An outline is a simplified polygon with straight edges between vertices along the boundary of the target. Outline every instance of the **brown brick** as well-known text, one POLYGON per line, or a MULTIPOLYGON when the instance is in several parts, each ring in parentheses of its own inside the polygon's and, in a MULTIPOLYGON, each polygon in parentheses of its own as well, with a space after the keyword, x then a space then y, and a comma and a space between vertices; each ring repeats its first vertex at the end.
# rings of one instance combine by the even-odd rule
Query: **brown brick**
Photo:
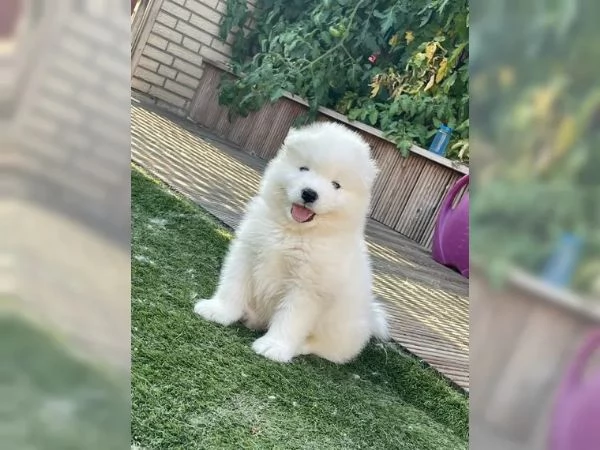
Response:
POLYGON ((197 89, 201 81, 197 78, 191 77, 182 72, 179 72, 176 77, 176 81, 180 83, 193 89, 197 89))
POLYGON ((176 70, 170 67, 162 65, 160 65, 157 72, 161 75, 171 79, 175 79, 177 72, 176 70))
POLYGON ((167 26, 167 27, 174 28, 177 22, 177 19, 163 12, 159 12, 159 13, 156 18, 156 21, 163 24, 167 26))
POLYGON ((201 45, 197 42, 187 37, 184 37, 183 42, 183 46, 191 51, 196 52, 196 54, 199 50, 201 45))
POLYGON ((155 23, 152 30, 153 33, 163 37, 172 42, 181 43, 183 36, 179 33, 168 27, 160 24, 159 23, 155 23))
POLYGON ((180 21, 177 25, 176 29, 185 35, 203 44, 210 45, 212 39, 211 35, 188 24, 180 21))
POLYGON ((185 98, 190 99, 194 96, 195 91, 187 87, 173 81, 167 80, 164 87, 169 90, 185 98))
POLYGON ((186 21, 190 19, 191 12, 181 7, 169 0, 165 0, 161 6, 161 10, 165 11, 174 16, 178 18, 186 21))
POLYGON ((143 68, 138 66, 134 72, 134 76, 139 78, 153 85, 162 86, 165 80, 165 78, 155 73, 143 68))
POLYGON ((146 45, 143 50, 143 55, 155 60, 166 65, 171 65, 174 59, 173 56, 169 55, 164 52, 149 45, 146 45))
POLYGON ((148 58, 144 56, 141 56, 139 60, 138 65, 147 69, 151 71, 155 71, 158 69, 159 63, 148 58))
POLYGON ((187 0, 184 6, 194 12, 199 14, 208 7, 209 8, 216 9, 219 2, 219 0, 203 0, 199 1, 193 0, 187 0))
POLYGON ((173 55, 190 63, 195 64, 199 66, 202 64, 202 58, 197 52, 193 52, 186 49, 178 45, 171 43, 169 43, 167 51, 173 55))
POLYGON ((184 107, 186 103, 186 99, 182 98, 179 96, 160 87, 151 86, 149 94, 170 104, 176 106, 180 108, 184 107))
POLYGON ((202 57, 211 61, 218 62, 227 62, 229 59, 229 57, 209 47, 202 47, 200 50, 200 54, 202 57))
POLYGON ((165 39, 161 37, 151 33, 148 38, 148 43, 164 51, 167 47, 168 41, 165 39))
POLYGON ((226 12, 227 8, 226 2, 223 0, 224 1, 219 1, 216 7, 215 8, 219 13, 223 14, 226 12))
POLYGON ((231 56, 232 49, 231 45, 228 44, 223 42, 218 38, 214 38, 211 43, 211 48, 212 48, 217 51, 228 56, 231 56))
MULTIPOLYGON (((212 9, 204 5, 200 5, 200 7, 195 9, 190 5, 187 7, 200 16, 206 19, 215 24, 219 25, 222 17, 222 14, 214 9, 212 9)), ((199 2, 194 2, 197 3, 199 2)))
POLYGON ((176 69, 194 78, 199 79, 203 76, 203 69, 194 65, 188 63, 180 59, 175 59, 173 66, 176 69))
POLYGON ((195 14, 192 14, 190 21, 191 24, 195 26, 201 30, 206 32, 214 36, 218 36, 220 27, 216 24, 213 23, 206 19, 195 14))
POLYGON ((159 100, 156 101, 156 105, 162 109, 169 111, 177 115, 182 117, 186 117, 187 116, 187 112, 185 108, 187 107, 188 102, 186 101, 184 106, 183 108, 174 106, 171 104, 166 102, 159 99, 159 100))

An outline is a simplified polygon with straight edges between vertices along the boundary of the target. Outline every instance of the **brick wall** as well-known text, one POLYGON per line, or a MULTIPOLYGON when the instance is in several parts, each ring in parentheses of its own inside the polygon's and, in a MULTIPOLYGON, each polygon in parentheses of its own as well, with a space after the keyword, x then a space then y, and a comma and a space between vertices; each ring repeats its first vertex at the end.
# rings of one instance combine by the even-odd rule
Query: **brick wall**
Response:
POLYGON ((226 0, 151 0, 149 7, 157 9, 145 25, 147 32, 139 44, 141 52, 132 71, 132 88, 145 94, 155 100, 157 104, 183 116, 187 113, 203 73, 203 59, 228 63, 231 53, 231 35, 225 43, 218 38, 221 17, 226 8, 226 0))

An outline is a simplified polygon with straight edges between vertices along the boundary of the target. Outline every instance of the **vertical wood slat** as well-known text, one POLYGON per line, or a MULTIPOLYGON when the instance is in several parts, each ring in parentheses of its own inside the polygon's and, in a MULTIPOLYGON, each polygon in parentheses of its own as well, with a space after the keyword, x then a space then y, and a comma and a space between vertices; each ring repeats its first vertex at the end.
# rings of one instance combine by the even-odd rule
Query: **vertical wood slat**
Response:
MULTIPOLYGON (((450 185, 459 178, 462 174, 414 153, 406 158, 401 156, 395 145, 379 137, 357 130, 371 146, 372 154, 378 165, 380 172, 374 187, 370 215, 375 220, 392 228, 427 248, 430 249, 436 219, 442 201, 450 185)), ((307 107, 288 98, 284 98, 244 117, 235 117, 231 122, 228 117, 228 109, 218 104, 219 85, 225 72, 218 68, 207 64, 199 87, 192 103, 190 111, 190 118, 202 126, 238 146, 247 153, 269 161, 275 155, 296 118, 307 111, 307 107)), ((318 121, 335 121, 326 115, 319 114, 318 121)))
POLYGON ((434 221, 437 216, 436 211, 441 199, 445 195, 449 173, 440 166, 428 164, 424 168, 399 219, 397 226, 393 228, 419 243, 422 236, 423 230, 427 228, 428 223, 434 221))
MULTIPOLYGON (((401 155, 397 154, 400 163, 396 165, 396 171, 390 179, 387 190, 387 205, 383 211, 383 218, 382 223, 394 229, 408 201, 418 179, 422 171, 426 164, 427 160, 419 156, 413 155, 403 159, 401 155)), ((386 205, 382 204, 382 209, 386 205)))

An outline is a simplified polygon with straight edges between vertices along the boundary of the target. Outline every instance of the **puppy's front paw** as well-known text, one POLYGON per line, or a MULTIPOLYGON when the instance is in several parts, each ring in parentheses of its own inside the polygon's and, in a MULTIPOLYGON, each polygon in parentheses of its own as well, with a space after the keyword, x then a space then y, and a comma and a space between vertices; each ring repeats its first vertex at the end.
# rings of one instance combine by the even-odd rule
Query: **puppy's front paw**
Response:
POLYGON ((256 353, 274 361, 281 362, 290 362, 294 355, 294 351, 287 346, 280 343, 266 335, 256 340, 252 345, 252 348, 256 353))
POLYGON ((240 318, 238 313, 229 309, 229 308, 220 301, 216 299, 209 299, 207 300, 201 300, 196 303, 194 307, 194 312, 205 319, 225 326, 230 325, 235 322, 240 318))

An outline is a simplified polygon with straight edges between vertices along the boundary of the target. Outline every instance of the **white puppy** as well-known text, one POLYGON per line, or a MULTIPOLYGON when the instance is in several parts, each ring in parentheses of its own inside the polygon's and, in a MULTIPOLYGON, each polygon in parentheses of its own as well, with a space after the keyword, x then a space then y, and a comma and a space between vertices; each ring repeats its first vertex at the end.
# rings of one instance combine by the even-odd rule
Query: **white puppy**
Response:
POLYGON ((252 344, 253 350, 273 360, 285 362, 300 354, 314 354, 337 363, 346 362, 357 356, 373 335, 381 339, 387 339, 387 324, 382 308, 374 301, 372 290, 372 274, 364 237, 364 232, 372 185, 377 173, 377 167, 371 158, 368 144, 356 133, 343 126, 332 123, 316 123, 307 127, 291 130, 276 157, 268 164, 257 196, 251 200, 224 263, 218 288, 212 299, 199 301, 193 310, 206 319, 225 325, 243 320, 249 328, 269 330, 252 344))

